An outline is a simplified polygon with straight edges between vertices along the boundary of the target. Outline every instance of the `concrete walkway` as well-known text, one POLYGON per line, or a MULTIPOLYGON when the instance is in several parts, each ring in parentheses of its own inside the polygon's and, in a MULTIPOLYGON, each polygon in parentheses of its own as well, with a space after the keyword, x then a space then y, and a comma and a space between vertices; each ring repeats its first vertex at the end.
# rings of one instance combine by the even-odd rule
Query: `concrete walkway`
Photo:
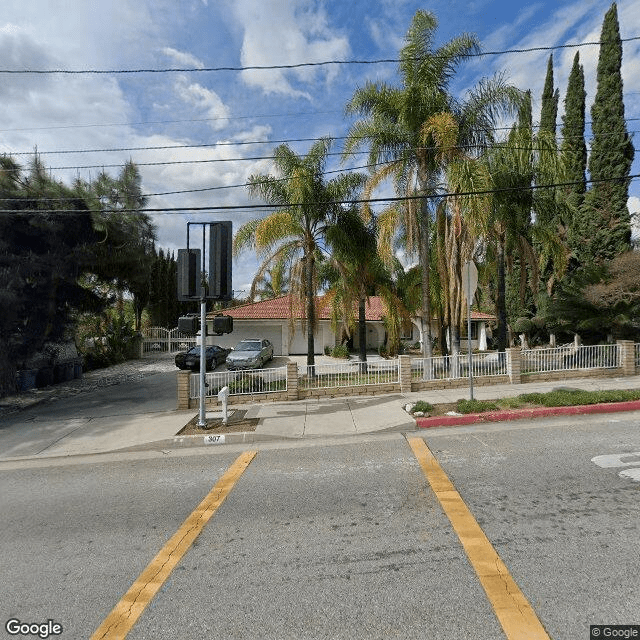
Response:
MULTIPOLYGON (((291 402, 233 405, 233 409, 245 409, 248 417, 258 418, 259 422, 255 432, 225 434, 219 442, 230 443, 248 443, 279 439, 304 439, 392 431, 413 431, 417 429, 416 421, 403 409, 407 403, 422 400, 435 404, 452 403, 461 398, 469 398, 469 388, 459 388, 386 395, 314 399, 291 402)), ((34 421, 25 414, 23 426, 20 415, 14 415, 9 433, 5 431, 2 441, 1 460, 30 457, 35 458, 89 454, 134 448, 155 447, 204 446, 204 436, 175 436, 178 432, 198 411, 193 409, 185 412, 169 411, 91 417, 88 421, 79 417, 66 420, 65 424, 56 424, 55 419, 34 421), (47 433, 55 429, 56 439, 51 439, 47 433), (24 433, 29 430, 29 439, 24 441, 24 433)), ((483 400, 496 399, 532 392, 545 392, 560 388, 592 390, 615 389, 640 389, 640 376, 594 379, 567 378, 563 381, 534 382, 517 385, 508 384, 474 387, 474 398, 483 400)), ((215 411, 216 407, 210 407, 207 411, 215 411)))

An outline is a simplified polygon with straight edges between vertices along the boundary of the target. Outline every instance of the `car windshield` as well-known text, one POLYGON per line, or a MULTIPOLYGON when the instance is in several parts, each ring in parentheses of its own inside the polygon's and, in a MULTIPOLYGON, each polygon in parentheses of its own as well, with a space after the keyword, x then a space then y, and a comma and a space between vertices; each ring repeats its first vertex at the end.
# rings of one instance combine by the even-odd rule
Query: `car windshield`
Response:
POLYGON ((197 347, 193 347, 187 351, 187 354, 192 355, 199 355, 200 353, 200 346, 195 346, 197 347))
POLYGON ((241 342, 236 346, 235 351, 257 351, 261 350, 261 345, 260 341, 244 341, 246 342, 241 342))

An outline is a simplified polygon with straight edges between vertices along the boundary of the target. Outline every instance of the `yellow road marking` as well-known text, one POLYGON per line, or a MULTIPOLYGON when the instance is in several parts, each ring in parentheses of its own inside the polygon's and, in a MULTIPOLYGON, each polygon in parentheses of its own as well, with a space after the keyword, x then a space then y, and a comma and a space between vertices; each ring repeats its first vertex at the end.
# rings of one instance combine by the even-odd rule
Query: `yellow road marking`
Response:
POLYGON ((449 479, 425 443, 421 438, 413 437, 407 440, 434 492, 460 540, 505 633, 509 640, 549 640, 549 637, 533 609, 511 576, 508 570, 449 479))
POLYGON ((91 640, 121 640, 125 638, 143 611, 169 576, 172 571, 225 499, 237 481, 256 455, 258 451, 247 451, 240 455, 220 479, 209 493, 190 515, 145 569, 91 637, 91 640))

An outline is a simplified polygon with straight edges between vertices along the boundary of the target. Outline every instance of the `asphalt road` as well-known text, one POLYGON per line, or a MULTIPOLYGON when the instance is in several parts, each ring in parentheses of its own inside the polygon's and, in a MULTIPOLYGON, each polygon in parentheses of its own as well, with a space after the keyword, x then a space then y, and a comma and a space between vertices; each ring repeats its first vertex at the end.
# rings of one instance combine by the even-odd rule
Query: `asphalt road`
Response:
MULTIPOLYGON (((127 638, 271 638, 278 639, 365 638, 496 639, 506 637, 453 528, 402 434, 283 444, 273 443, 254 447, 259 452, 129 632, 127 638)), ((640 464, 640 437, 637 414, 574 419, 560 419, 443 429, 420 433, 491 542, 549 634, 555 640, 589 638, 589 624, 640 624, 640 484, 627 472, 640 464)), ((89 638, 149 563, 246 447, 224 446, 215 449, 111 454, 67 460, 0 462, 0 568, 0 616, 5 638, 4 622, 12 617, 29 622, 55 621, 63 626, 62 638, 89 638)))

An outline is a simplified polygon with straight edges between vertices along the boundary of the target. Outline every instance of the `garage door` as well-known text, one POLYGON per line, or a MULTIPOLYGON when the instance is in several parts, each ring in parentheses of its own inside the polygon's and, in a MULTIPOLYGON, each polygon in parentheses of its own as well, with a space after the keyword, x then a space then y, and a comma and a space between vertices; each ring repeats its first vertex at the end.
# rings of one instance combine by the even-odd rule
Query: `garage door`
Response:
POLYGON ((274 348, 274 355, 282 355, 283 351, 282 346, 282 329, 280 325, 274 326, 265 325, 264 327, 259 327, 260 331, 260 335, 254 336, 263 339, 270 340, 274 348))

